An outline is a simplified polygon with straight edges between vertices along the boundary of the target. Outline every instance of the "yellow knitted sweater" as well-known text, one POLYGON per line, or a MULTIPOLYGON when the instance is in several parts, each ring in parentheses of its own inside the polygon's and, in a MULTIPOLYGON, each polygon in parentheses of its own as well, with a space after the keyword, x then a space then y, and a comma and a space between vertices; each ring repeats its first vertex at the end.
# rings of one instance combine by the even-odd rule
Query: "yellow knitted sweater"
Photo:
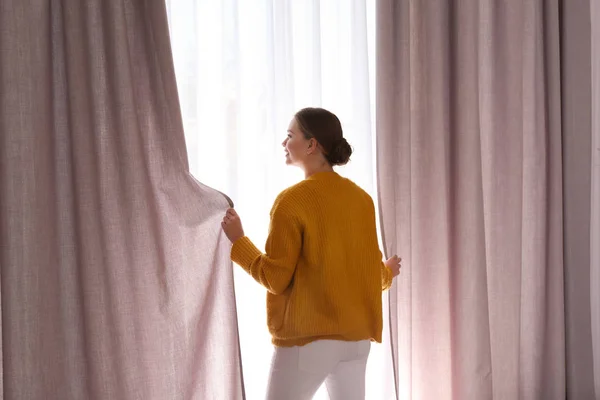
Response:
POLYGON ((284 347, 302 345, 320 339, 355 341, 369 339, 381 343, 382 325, 382 291, 390 287, 392 279, 391 271, 384 265, 377 240, 374 206, 371 197, 354 183, 334 172, 320 172, 283 191, 277 198, 271 211, 271 222, 264 255, 246 236, 238 240, 232 245, 231 258, 267 289, 267 321, 273 344, 284 347))

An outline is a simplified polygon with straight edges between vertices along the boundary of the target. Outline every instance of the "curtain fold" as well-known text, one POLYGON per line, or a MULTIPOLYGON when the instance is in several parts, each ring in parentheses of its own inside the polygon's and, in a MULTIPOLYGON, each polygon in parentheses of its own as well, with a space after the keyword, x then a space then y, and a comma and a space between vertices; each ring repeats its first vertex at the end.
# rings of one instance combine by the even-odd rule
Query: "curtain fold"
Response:
POLYGON ((99 1, 54 0, 43 2, 1 0, 0 5, 0 217, 3 394, 6 399, 111 399, 123 398, 170 399, 242 398, 243 394, 229 246, 220 229, 220 219, 228 204, 221 194, 199 183, 189 174, 164 2, 145 1, 99 1))
POLYGON ((597 49, 600 44, 600 16, 596 2, 587 0, 573 1, 563 0, 561 18, 561 42, 564 53, 561 64, 562 93, 564 181, 564 215, 566 349, 567 399, 600 399, 600 282, 600 261, 598 257, 600 245, 600 204, 598 176, 599 132, 600 105, 599 89, 600 63, 597 49))
POLYGON ((590 277, 592 341, 593 371, 594 391, 595 399, 600 399, 600 50, 600 4, 592 0, 590 4, 591 28, 591 101, 592 114, 591 125, 591 184, 591 197, 590 201, 591 207, 590 236, 590 277))
POLYGON ((377 158, 379 203, 385 252, 402 256, 404 268, 390 295, 390 324, 398 397, 404 399, 564 399, 565 385, 562 238, 562 189, 558 2, 453 1, 448 3, 379 0, 377 16, 377 158))

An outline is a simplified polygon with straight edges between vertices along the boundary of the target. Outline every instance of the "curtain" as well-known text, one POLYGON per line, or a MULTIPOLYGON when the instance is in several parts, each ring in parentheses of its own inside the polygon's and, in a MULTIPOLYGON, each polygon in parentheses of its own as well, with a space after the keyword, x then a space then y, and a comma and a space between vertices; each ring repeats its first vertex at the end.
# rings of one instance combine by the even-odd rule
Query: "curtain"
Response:
POLYGON ((599 83, 600 65, 597 48, 600 44, 599 27, 600 16, 597 2, 585 0, 572 2, 564 0, 562 4, 562 34, 561 43, 564 50, 562 58, 562 88, 564 183, 564 214, 566 350, 567 399, 600 399, 600 261, 598 254, 600 239, 600 208, 598 160, 600 142, 598 138, 600 109, 599 83))
POLYGON ((592 99, 592 113, 591 168, 591 209, 590 244, 590 264, 591 276, 590 283, 591 299, 592 341, 594 388, 595 399, 600 400, 600 50, 600 4, 596 1, 591 1, 591 45, 592 71, 591 75, 592 99))
POLYGON ((403 259, 403 269, 390 294, 390 322, 396 389, 400 399, 565 399, 565 342, 563 284, 561 118, 558 2, 454 1, 450 2, 378 0, 377 17, 377 173, 383 240, 387 255, 398 253, 403 259))
MULTIPOLYGON (((374 98, 374 0, 294 1, 289 0, 213 1, 173 0, 167 2, 174 61, 192 173, 202 181, 230 195, 235 202, 247 235, 260 247, 267 237, 270 209, 277 194, 285 188, 303 179, 301 170, 285 166, 282 144, 289 123, 296 111, 307 106, 322 106, 337 114, 342 123, 345 135, 355 150, 349 165, 338 169, 339 173, 352 179, 374 196, 373 114, 374 98)), ((236 266, 234 272, 246 393, 250 399, 264 398, 270 365, 272 350, 265 317, 265 290, 236 266)), ((383 399, 386 393, 393 393, 391 382, 391 360, 386 358, 386 346, 373 346, 368 366, 367 399, 383 399)), ((327 398, 323 389, 316 398, 327 398)))
POLYGON ((189 173, 164 3, 153 1, 52 0, 48 1, 1 0, 0 5, 0 243, 2 327, 2 398, 13 399, 237 399, 243 398, 232 273, 228 245, 218 222, 228 205, 223 195, 197 182, 189 173))

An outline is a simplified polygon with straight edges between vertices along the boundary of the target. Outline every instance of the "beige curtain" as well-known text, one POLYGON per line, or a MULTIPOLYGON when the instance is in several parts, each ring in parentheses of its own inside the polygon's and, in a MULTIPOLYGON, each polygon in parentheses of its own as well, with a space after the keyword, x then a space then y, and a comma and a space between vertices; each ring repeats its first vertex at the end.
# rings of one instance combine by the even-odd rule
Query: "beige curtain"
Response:
POLYGON ((170 47, 164 2, 156 1, 52 0, 48 1, 0 0, 0 240, 2 328, 2 391, 4 399, 242 399, 242 388, 232 272, 226 241, 218 223, 228 203, 219 193, 198 183, 189 175, 170 47))
POLYGON ((563 286, 560 74, 558 1, 438 1, 382 0, 378 1, 377 149, 378 185, 384 246, 387 254, 398 253, 404 258, 403 270, 390 295, 390 322, 397 391, 400 399, 468 400, 495 399, 565 399, 565 348, 563 286))

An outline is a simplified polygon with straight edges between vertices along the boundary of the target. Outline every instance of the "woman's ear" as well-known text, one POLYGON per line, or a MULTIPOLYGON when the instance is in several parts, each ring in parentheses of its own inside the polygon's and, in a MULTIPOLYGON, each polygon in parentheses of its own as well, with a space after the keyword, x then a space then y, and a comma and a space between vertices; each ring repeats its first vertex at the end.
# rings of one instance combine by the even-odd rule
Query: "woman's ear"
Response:
POLYGON ((309 141, 308 149, 307 150, 307 154, 313 154, 317 148, 318 147, 318 143, 315 138, 310 138, 309 141))

